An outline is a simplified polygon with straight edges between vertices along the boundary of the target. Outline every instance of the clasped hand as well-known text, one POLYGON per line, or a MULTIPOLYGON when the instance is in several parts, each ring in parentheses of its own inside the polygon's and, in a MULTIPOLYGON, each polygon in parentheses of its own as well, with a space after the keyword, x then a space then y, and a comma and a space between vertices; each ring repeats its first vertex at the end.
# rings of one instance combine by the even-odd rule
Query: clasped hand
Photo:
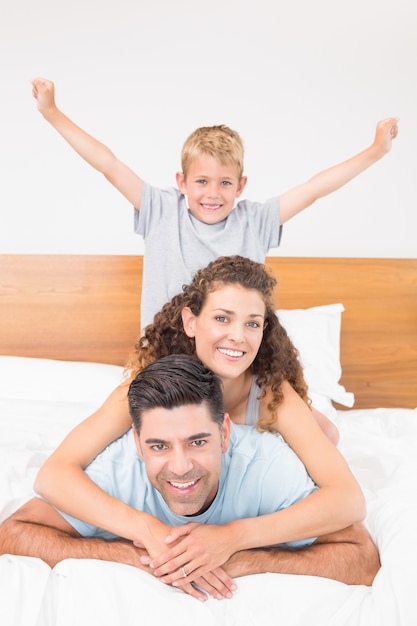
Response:
POLYGON ((169 546, 167 550, 161 553, 156 557, 145 556, 141 557, 141 561, 144 565, 148 565, 156 576, 163 582, 177 587, 199 599, 203 599, 202 595, 195 586, 196 585, 210 595, 218 599, 231 597, 232 593, 236 588, 236 584, 220 566, 225 563, 235 550, 231 550, 232 541, 226 526, 218 526, 193 523, 189 523, 184 525, 172 528, 170 533, 165 539, 165 545, 169 546))

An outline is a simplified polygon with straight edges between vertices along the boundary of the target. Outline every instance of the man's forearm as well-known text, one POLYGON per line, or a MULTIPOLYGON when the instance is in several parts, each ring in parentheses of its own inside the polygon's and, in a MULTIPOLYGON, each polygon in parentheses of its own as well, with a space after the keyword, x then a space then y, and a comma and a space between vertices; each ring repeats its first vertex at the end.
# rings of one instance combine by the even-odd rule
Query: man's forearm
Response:
POLYGON ((107 541, 101 539, 74 537, 62 531, 37 524, 12 520, 4 521, 0 529, 0 554, 7 554, 37 557, 46 562, 50 567, 54 567, 57 563, 67 558, 94 559, 119 562, 137 567, 144 570, 149 570, 140 563, 140 556, 144 552, 134 547, 132 543, 123 540, 107 541))
POLYGON ((327 541, 320 543, 320 540, 311 546, 297 550, 291 550, 275 548, 248 550, 235 553, 223 566, 226 572, 233 578, 250 574, 265 573, 275 573, 316 576, 333 579, 351 585, 361 584, 371 585, 376 574, 380 567, 379 555, 376 547, 364 529, 359 535, 345 541, 327 541))

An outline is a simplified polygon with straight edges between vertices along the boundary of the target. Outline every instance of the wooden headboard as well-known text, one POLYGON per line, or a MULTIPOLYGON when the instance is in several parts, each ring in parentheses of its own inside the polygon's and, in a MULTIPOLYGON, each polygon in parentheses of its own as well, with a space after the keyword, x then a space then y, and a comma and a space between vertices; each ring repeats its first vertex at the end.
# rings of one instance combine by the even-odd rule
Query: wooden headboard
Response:
MULTIPOLYGON (((138 336, 140 328, 139 318, 142 264, 142 256, 74 255, 0 255, 0 354, 58 359, 102 362, 124 364, 138 336)), ((343 303, 346 309, 342 319, 341 356, 343 371, 342 384, 356 395, 355 408, 390 407, 402 406, 412 408, 417 407, 417 259, 292 258, 268 257, 266 263, 280 282, 275 296, 277 308, 302 308, 339 302, 343 303)))

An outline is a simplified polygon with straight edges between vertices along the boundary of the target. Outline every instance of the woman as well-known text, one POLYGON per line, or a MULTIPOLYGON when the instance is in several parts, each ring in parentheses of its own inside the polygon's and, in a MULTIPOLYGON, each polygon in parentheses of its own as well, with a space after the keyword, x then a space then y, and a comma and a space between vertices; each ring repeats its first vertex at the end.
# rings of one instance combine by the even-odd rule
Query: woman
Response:
MULTIPOLYGON (((128 365, 131 377, 149 363, 168 354, 183 353, 197 356, 220 377, 223 383, 225 408, 234 423, 256 424, 257 429, 278 431, 303 461, 310 475, 320 489, 301 502, 260 520, 264 546, 334 532, 364 519, 365 505, 362 493, 342 456, 320 427, 309 405, 306 385, 296 351, 274 312, 272 293, 276 282, 263 265, 242 257, 220 257, 196 273, 191 284, 162 308, 139 340, 128 365)), ((231 556, 226 542, 208 528, 190 524, 172 530, 147 514, 134 510, 103 492, 87 478, 82 470, 101 450, 131 427, 127 401, 128 380, 119 386, 96 412, 73 430, 40 470, 35 485, 36 491, 61 510, 133 541, 148 551, 154 571, 169 583, 178 583, 182 566, 187 565, 187 572, 211 572, 231 556)), ((187 584, 199 578, 187 575, 187 584)), ((324 425, 325 417, 319 415, 319 421, 324 425)))

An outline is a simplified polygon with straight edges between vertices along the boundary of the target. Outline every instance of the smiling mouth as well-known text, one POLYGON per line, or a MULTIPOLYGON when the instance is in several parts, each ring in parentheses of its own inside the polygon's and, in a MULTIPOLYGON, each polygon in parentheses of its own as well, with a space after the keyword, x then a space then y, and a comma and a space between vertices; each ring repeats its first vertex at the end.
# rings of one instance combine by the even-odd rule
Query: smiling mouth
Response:
POLYGON ((220 204, 207 204, 201 203, 201 206, 204 210, 213 211, 219 210, 224 205, 220 204))
POLYGON ((195 479, 197 480, 186 482, 188 483, 179 483, 172 481, 168 481, 170 485, 177 489, 186 489, 194 486, 198 481, 198 479, 195 479))
POLYGON ((238 358, 242 357, 245 353, 242 351, 228 349, 218 348, 218 351, 222 354, 226 356, 234 358, 238 358))

